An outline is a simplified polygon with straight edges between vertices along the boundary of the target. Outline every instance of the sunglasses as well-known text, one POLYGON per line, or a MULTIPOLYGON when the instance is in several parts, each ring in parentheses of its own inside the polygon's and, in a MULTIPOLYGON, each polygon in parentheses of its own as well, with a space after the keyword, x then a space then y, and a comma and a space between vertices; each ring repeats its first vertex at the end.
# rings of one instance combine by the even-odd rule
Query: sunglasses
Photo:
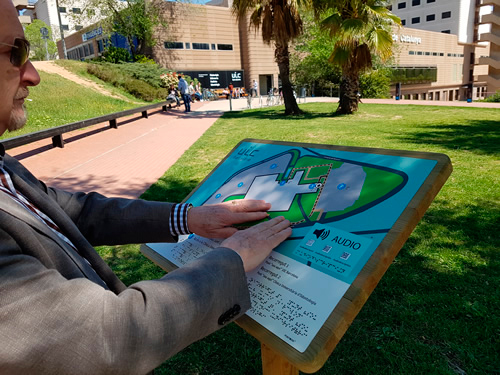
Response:
POLYGON ((25 39, 21 38, 16 38, 13 44, 4 43, 0 42, 0 45, 4 45, 12 47, 10 58, 10 61, 13 66, 20 68, 26 63, 29 58, 30 46, 29 42, 25 39))

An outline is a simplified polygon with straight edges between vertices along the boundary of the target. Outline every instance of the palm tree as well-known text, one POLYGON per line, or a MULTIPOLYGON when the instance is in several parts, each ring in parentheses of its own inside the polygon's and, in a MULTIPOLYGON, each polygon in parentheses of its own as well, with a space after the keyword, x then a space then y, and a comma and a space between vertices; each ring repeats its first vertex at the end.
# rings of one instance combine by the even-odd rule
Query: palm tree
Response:
POLYGON ((318 17, 326 13, 330 15, 321 21, 321 25, 330 32, 331 36, 337 40, 329 60, 333 64, 341 67, 342 73, 340 88, 340 98, 337 113, 350 114, 358 110, 359 76, 362 71, 372 67, 372 55, 378 55, 383 62, 392 56, 392 33, 391 26, 395 24, 400 25, 400 19, 389 11, 388 6, 391 1, 383 0, 313 0, 313 7, 318 17))
POLYGON ((275 60, 278 64, 280 76, 282 83, 282 88, 285 105, 285 115, 302 113, 298 106, 293 93, 293 89, 290 81, 289 52, 289 46, 290 42, 302 33, 302 21, 298 11, 298 0, 234 0, 233 5, 233 11, 236 15, 239 21, 244 20, 250 12, 250 24, 257 29, 262 26, 262 34, 263 40, 267 45, 274 41, 275 51, 275 60))

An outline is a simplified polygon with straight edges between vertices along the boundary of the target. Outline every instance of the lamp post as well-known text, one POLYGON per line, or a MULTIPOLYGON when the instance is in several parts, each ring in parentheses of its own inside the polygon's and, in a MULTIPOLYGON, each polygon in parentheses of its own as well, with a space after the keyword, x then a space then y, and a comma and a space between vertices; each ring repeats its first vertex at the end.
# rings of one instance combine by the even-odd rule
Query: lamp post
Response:
POLYGON ((61 18, 58 0, 54 0, 56 1, 57 12, 58 16, 59 26, 61 38, 64 59, 67 59, 67 52, 64 37, 64 33, 61 18))

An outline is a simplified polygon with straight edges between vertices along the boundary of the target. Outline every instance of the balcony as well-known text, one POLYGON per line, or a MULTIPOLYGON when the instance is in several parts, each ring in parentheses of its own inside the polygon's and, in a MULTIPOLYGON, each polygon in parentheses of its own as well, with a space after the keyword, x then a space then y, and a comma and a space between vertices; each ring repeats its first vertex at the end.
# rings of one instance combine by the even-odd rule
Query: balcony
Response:
POLYGON ((20 15, 22 16, 18 16, 18 18, 21 24, 31 24, 32 22, 31 17, 27 15, 20 15))
POLYGON ((489 13, 491 14, 486 14, 481 17, 480 24, 487 24, 492 23, 490 24, 500 25, 500 16, 496 15, 497 14, 489 13))
POLYGON ((15 7, 19 12, 19 10, 28 9, 34 9, 34 5, 28 3, 28 0, 13 0, 13 3, 15 7))
POLYGON ((500 46, 500 36, 498 36, 492 33, 484 33, 480 35, 480 37, 479 41, 482 42, 489 42, 496 45, 500 46))
POLYGON ((500 6, 500 0, 480 0, 479 2, 479 6, 494 5, 500 6))
POLYGON ((500 61, 498 60, 496 60, 490 57, 483 56, 475 60, 475 65, 487 65, 492 67, 492 68, 500 70, 500 61))

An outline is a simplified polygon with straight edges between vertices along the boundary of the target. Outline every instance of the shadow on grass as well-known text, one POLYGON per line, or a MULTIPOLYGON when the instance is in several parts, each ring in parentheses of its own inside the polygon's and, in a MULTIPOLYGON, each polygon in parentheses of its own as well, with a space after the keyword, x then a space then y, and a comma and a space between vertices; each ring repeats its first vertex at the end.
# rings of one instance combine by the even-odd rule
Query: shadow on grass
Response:
POLYGON ((200 181, 192 179, 190 180, 179 180, 171 176, 164 176, 158 180, 155 184, 151 185, 149 189, 143 193, 139 198, 152 201, 180 202, 198 185, 200 181))
POLYGON ((461 150, 474 152, 480 154, 494 155, 500 153, 500 121, 488 120, 479 121, 475 120, 466 120, 463 124, 459 124, 432 126, 433 125, 426 126, 426 131, 418 132, 398 138, 408 142, 427 145, 430 144, 437 145, 452 150, 461 150))
POLYGON ((261 108, 253 110, 248 110, 236 112, 225 112, 222 118, 231 119, 235 118, 243 120, 245 119, 266 120, 283 120, 298 121, 311 120, 321 118, 328 118, 345 116, 349 115, 341 115, 334 112, 318 112, 317 110, 309 111, 302 109, 303 113, 299 115, 294 115, 286 116, 284 113, 285 109, 283 108, 278 109, 270 107, 272 108, 261 108))

